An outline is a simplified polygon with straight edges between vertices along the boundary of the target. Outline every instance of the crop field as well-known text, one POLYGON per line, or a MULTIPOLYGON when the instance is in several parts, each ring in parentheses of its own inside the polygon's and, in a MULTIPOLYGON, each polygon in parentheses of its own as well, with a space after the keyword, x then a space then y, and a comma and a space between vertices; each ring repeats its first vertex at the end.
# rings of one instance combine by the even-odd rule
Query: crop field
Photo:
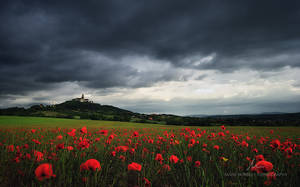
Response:
POLYGON ((206 186, 299 186, 300 160, 300 127, 232 127, 222 124, 213 127, 195 126, 191 127, 185 126, 172 126, 153 124, 142 124, 134 123, 47 118, 0 116, 0 176, 1 186, 113 186, 155 186, 159 187, 206 186))

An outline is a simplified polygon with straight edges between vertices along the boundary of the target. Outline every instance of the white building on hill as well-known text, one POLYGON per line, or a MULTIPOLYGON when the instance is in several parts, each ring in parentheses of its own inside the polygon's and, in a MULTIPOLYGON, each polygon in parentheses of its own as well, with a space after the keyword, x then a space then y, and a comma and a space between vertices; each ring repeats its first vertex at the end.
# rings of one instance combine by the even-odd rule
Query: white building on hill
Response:
POLYGON ((93 103, 93 101, 88 100, 90 99, 85 99, 84 96, 84 94, 82 94, 81 98, 76 98, 71 100, 73 101, 86 102, 93 103))

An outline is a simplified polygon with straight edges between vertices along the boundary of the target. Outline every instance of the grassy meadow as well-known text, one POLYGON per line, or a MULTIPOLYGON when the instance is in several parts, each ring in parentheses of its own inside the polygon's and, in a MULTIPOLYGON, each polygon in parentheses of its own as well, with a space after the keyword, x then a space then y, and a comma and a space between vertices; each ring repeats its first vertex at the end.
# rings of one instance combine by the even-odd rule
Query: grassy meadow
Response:
POLYGON ((182 186, 298 186, 300 137, 300 127, 271 127, 239 126, 231 127, 224 124, 212 127, 195 126, 191 127, 109 121, 86 120, 32 117, 0 116, 0 176, 1 186, 157 186, 161 187, 182 186))

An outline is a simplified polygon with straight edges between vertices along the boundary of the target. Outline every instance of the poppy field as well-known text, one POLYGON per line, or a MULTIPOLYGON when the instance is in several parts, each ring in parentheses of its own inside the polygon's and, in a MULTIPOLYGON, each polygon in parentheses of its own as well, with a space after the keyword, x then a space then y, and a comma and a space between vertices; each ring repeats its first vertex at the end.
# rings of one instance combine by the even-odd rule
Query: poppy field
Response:
POLYGON ((0 176, 1 186, 156 186, 160 187, 183 186, 299 186, 298 180, 300 161, 299 152, 300 148, 299 127, 231 127, 223 125, 212 127, 180 127, 172 126, 168 127, 159 125, 155 128, 151 126, 133 127, 114 127, 102 125, 100 120, 98 127, 83 124, 79 127, 12 127, 0 128, 0 176))

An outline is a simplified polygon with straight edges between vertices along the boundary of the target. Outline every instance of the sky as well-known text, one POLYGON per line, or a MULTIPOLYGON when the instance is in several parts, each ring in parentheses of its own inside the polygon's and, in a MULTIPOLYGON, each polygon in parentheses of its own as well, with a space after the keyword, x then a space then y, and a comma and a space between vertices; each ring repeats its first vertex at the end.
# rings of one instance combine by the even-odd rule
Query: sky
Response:
POLYGON ((201 114, 236 114, 274 112, 300 112, 300 2, 296 0, 285 1, 271 0, 247 0, 241 1, 227 0, 188 0, 153 0, 149 1, 137 0, 89 0, 85 1, 49 0, 2 0, 0 9, 0 108, 19 106, 27 107, 34 104, 53 104, 80 97, 83 92, 86 97, 97 103, 111 105, 136 112, 145 113, 162 113, 182 115, 201 114))

